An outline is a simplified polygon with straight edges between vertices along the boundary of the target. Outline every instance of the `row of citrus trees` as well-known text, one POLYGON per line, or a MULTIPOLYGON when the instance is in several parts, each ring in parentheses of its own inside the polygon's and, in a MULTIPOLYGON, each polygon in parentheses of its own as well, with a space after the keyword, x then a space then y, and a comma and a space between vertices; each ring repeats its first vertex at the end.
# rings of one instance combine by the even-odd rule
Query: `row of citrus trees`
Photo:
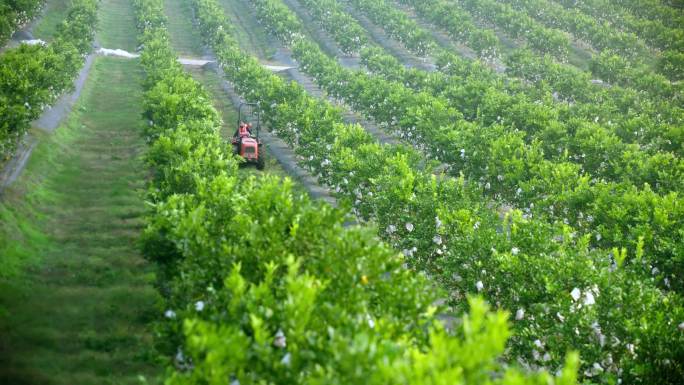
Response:
MULTIPOLYGON (((144 111, 150 123, 146 130, 151 145, 145 158, 154 172, 148 196, 153 205, 143 239, 145 255, 159 263, 163 273, 159 284, 168 307, 159 329, 161 346, 173 355, 177 371, 171 374, 169 384, 354 383, 385 384, 430 384, 447 379, 464 383, 539 384, 574 384, 577 357, 570 354, 567 367, 555 379, 546 373, 527 374, 498 361, 509 333, 505 313, 491 313, 480 299, 470 299, 470 313, 457 320, 449 334, 437 321, 436 314, 446 309, 430 305, 443 294, 421 276, 402 267, 402 257, 377 240, 368 228, 343 226, 348 217, 343 212, 294 192, 292 182, 267 175, 256 177, 238 173, 238 162, 219 135, 220 120, 203 88, 183 71, 169 45, 161 0, 134 0, 144 50, 141 59, 146 73, 144 111)), ((292 113, 305 112, 312 129, 325 127, 336 132, 358 132, 358 128, 335 124, 340 112, 307 97, 302 89, 275 76, 239 51, 215 2, 198 1, 196 10, 208 39, 217 46, 221 64, 228 73, 241 72, 241 82, 281 100, 290 100, 292 113), (311 116, 321 117, 323 126, 313 127, 311 116), (240 66, 226 63, 228 57, 240 66)))
MULTIPOLYGON (((361 0, 351 0, 350 3, 361 13, 366 16, 375 23, 383 26, 383 28, 388 35, 402 43, 408 50, 418 55, 425 56, 431 52, 435 47, 435 43, 428 32, 422 29, 417 27, 416 23, 404 13, 394 8, 386 9, 386 3, 381 1, 361 0)), ((337 3, 337 1, 331 1, 331 3, 337 3)))
MULTIPOLYGON (((607 81, 622 86, 611 92, 617 92, 616 100, 627 97, 632 99, 638 96, 634 91, 625 93, 632 88, 647 92, 638 99, 646 99, 646 104, 658 103, 666 111, 672 108, 668 105, 677 105, 684 96, 681 84, 671 82, 664 76, 653 71, 649 66, 632 62, 610 50, 594 55, 590 61, 592 73, 583 71, 573 66, 560 62, 551 54, 544 55, 542 49, 534 49, 529 43, 527 47, 513 50, 510 54, 503 57, 510 75, 517 76, 536 82, 543 80, 562 96, 571 100, 584 101, 588 99, 593 103, 600 101, 595 95, 602 89, 591 84, 592 75, 607 81)), ((426 1, 398 0, 398 2, 408 4, 423 18, 445 30, 454 39, 470 44, 467 40, 463 40, 461 25, 475 23, 466 6, 447 0, 430 0, 426 1), (459 16, 461 23, 454 23, 444 15, 449 4, 459 16)), ((504 26, 512 20, 528 20, 528 24, 538 24, 524 13, 508 8, 501 10, 502 14, 492 14, 493 7, 483 13, 473 12, 490 23, 499 22, 504 26)), ((669 67, 673 66, 668 58, 662 64, 669 67)), ((468 2, 472 7, 481 5, 480 2, 468 2)), ((633 103, 638 112, 640 103, 633 103)), ((497 46, 501 45, 497 38, 497 46)), ((673 60, 679 60, 677 55, 673 60)), ((513 34, 515 30, 507 32, 513 34)))
MULTIPOLYGON (((372 77, 365 73, 343 69, 334 59, 328 58, 315 44, 300 43, 294 45, 294 55, 302 64, 302 69, 312 75, 328 92, 376 121, 386 125, 408 142, 416 145, 451 167, 454 175, 460 174, 484 187, 485 194, 498 200, 502 199, 526 210, 529 215, 570 224, 584 234, 591 235, 591 245, 607 248, 626 247, 634 251, 639 244, 645 248, 648 263, 643 267, 648 278, 655 275, 665 288, 681 291, 678 278, 681 274, 681 237, 677 230, 684 223, 684 214, 676 192, 662 196, 650 189, 636 188, 642 183, 663 184, 666 190, 682 191, 682 187, 674 183, 665 187, 664 181, 640 179, 639 175, 653 175, 663 169, 671 172, 671 182, 681 178, 682 167, 662 161, 669 158, 664 154, 634 163, 643 167, 650 163, 654 171, 643 174, 620 164, 620 160, 639 159, 636 145, 620 147, 608 133, 604 133, 605 143, 599 143, 598 125, 588 123, 585 128, 565 127, 559 120, 543 119, 531 103, 511 103, 504 93, 492 86, 485 93, 485 100, 471 95, 471 110, 478 109, 481 114, 475 124, 462 120, 457 111, 445 108, 444 103, 429 94, 439 93, 433 88, 417 92, 402 85, 410 80, 402 77, 400 84, 387 79, 372 77), (568 150, 559 157, 545 160, 545 154, 555 154, 558 146, 585 155, 574 162, 566 161, 568 150), (600 163, 607 163, 614 169, 610 174, 595 172, 600 163), (510 125, 527 129, 532 139, 525 138, 525 131, 509 130, 510 125), (519 113, 520 119, 511 123, 508 112, 519 113), (619 182, 613 183, 600 180, 608 176, 619 182), (537 120, 539 132, 531 132, 537 120), (487 116, 487 108, 491 108, 491 117, 487 116), (502 115, 508 121, 503 124, 502 115)), ((391 57, 370 49, 364 51, 364 59, 369 61, 368 52, 374 52, 376 64, 384 72, 393 67, 397 72, 407 71, 422 85, 430 84, 428 78, 420 78, 418 74, 437 78, 434 84, 441 86, 440 74, 430 74, 416 70, 406 70, 391 57)), ((480 84, 470 79, 461 79, 466 95, 480 84)), ((309 10, 320 8, 329 1, 305 0, 309 10)))
POLYGON ((73 81, 83 64, 85 56, 91 51, 97 20, 97 0, 73 0, 66 17, 59 26, 54 39, 49 45, 29 45, 23 44, 0 55, 0 160, 10 157, 18 142, 30 126, 31 122, 39 116, 45 108, 54 103, 60 94, 73 87, 73 81))
POLYGON ((610 1, 628 10, 632 13, 648 20, 657 20, 663 22, 663 24, 672 28, 681 28, 684 24, 684 14, 681 13, 682 4, 681 0, 671 0, 667 1, 651 0, 612 0, 610 1), (667 3, 671 4, 668 7, 667 3))
MULTIPOLYGON (((661 99, 654 103, 647 97, 633 91, 615 87, 607 90, 590 85, 590 75, 574 69, 564 75, 573 83, 565 84, 557 81, 551 86, 562 89, 560 93, 547 87, 526 87, 514 78, 496 76, 493 72, 485 73, 478 68, 476 73, 458 71, 472 67, 468 62, 443 49, 437 49, 434 40, 428 32, 387 1, 372 1, 372 6, 366 6, 367 0, 353 0, 353 4, 363 10, 366 15, 404 44, 410 50, 417 53, 416 47, 424 47, 420 50, 437 57, 441 72, 447 64, 452 67, 448 72, 458 77, 442 78, 434 82, 442 89, 453 90, 456 95, 452 95, 459 103, 465 94, 467 106, 460 103, 462 111, 468 111, 470 116, 474 116, 482 102, 473 103, 470 99, 484 97, 485 91, 498 93, 496 97, 485 97, 492 102, 517 105, 514 115, 523 116, 530 113, 524 120, 533 127, 544 124, 543 120, 559 118, 566 121, 584 120, 602 124, 601 130, 613 131, 628 143, 636 142, 650 151, 666 150, 681 153, 682 134, 680 127, 684 118, 684 112, 675 100, 661 99), (584 102, 568 104, 558 100, 560 95, 569 96, 563 90, 580 95, 584 102), (466 86, 462 83, 464 78, 472 78, 466 86), (473 90, 473 84, 477 84, 477 88, 473 90)), ((513 55, 522 59, 539 62, 536 56, 513 55)), ((522 72, 528 79, 536 77, 534 71, 522 72)), ((412 71, 421 78, 429 75, 420 71, 412 71)), ((663 92, 667 87, 657 87, 658 82, 649 82, 663 92)), ((418 83, 421 79, 407 79, 407 83, 418 83)), ((415 7, 429 7, 425 2, 415 7)), ((501 115, 502 119, 512 122, 508 117, 501 115)), ((330 0, 324 4, 331 3, 338 3, 330 0)), ((644 82, 649 79, 640 77, 644 82)))
MULTIPOLYGON (((671 27, 665 24, 663 20, 643 18, 643 15, 630 13, 627 9, 620 7, 619 5, 608 0, 588 0, 574 1, 562 0, 559 2, 568 8, 575 7, 584 13, 593 16, 598 20, 608 22, 621 29, 635 33, 649 43, 653 47, 665 51, 682 51, 684 48, 684 26, 682 25, 671 27)), ((684 21, 684 16, 681 20, 684 21)))
MULTIPOLYGON (((641 147, 627 144, 634 142, 639 144, 652 154, 664 150, 682 151, 675 145, 682 142, 673 138, 670 129, 676 129, 661 121, 650 121, 643 117, 638 127, 627 118, 624 110, 609 109, 598 111, 591 104, 584 104, 570 108, 567 104, 555 102, 551 93, 543 94, 512 79, 499 78, 493 72, 456 74, 454 70, 449 70, 450 74, 459 75, 449 77, 418 70, 400 71, 407 76, 392 77, 401 83, 418 89, 440 94, 461 111, 467 120, 477 120, 486 125, 499 121, 526 130, 540 131, 544 127, 558 132, 560 126, 574 126, 560 129, 567 132, 586 131, 583 126, 595 126, 588 130, 604 132, 601 151, 604 160, 591 155, 600 146, 572 143, 561 146, 551 143, 554 148, 546 148, 547 153, 559 155, 568 148, 572 157, 580 158, 580 154, 586 154, 579 161, 600 159, 593 165, 585 166, 586 170, 596 177, 605 177, 594 170, 615 167, 609 163, 620 162, 615 155, 622 155, 623 159, 641 159, 632 164, 651 164, 651 170, 661 170, 663 161, 668 155, 656 154, 658 166, 654 167, 654 157, 641 152, 641 147), (567 124, 560 121, 572 122, 567 124)), ((434 42, 429 33, 385 1, 373 1, 371 6, 366 6, 366 0, 353 0, 359 9, 411 49, 418 46, 433 49, 440 65, 446 62, 457 67, 471 67, 467 62, 445 51, 434 49, 434 42)), ((339 4, 334 0, 303 0, 306 5, 317 12, 339 8, 339 4)), ((385 67, 383 61, 378 59, 376 69, 382 72, 390 71, 397 75, 396 71, 385 67)), ((338 31, 328 30, 335 40, 340 40, 338 31)), ((652 185, 663 185, 659 180, 649 180, 652 185)), ((676 160, 671 160, 674 169, 678 169, 676 160)), ((618 166, 621 173, 630 167, 618 166)), ((326 29, 324 20, 318 19, 319 23, 326 29)), ((327 11, 332 16, 340 11, 327 11)), ((374 50, 375 56, 381 51, 374 50)))
POLYGON ((32 19, 40 8, 44 0, 5 0, 0 5, 0 47, 3 46, 12 35, 18 27, 26 23, 32 19))
MULTIPOLYGON (((627 261, 625 251, 613 250, 614 264, 608 251, 588 248, 589 237, 577 235, 572 228, 561 223, 551 225, 514 209, 501 218, 493 202, 483 199, 480 190, 463 180, 434 176, 428 163, 416 152, 408 148, 379 144, 362 129, 343 125, 339 114, 323 101, 310 99, 297 84, 289 84, 265 70, 252 58, 244 56, 227 37, 224 16, 214 0, 196 0, 195 4, 203 36, 213 48, 228 78, 248 100, 260 103, 269 126, 304 158, 303 164, 319 175, 319 180, 338 192, 340 198, 350 202, 360 218, 371 220, 378 224, 380 236, 406 255, 409 266, 423 271, 448 291, 448 301, 457 312, 467 310, 466 295, 479 292, 498 305, 515 313, 514 335, 509 344, 506 357, 536 368, 558 369, 567 350, 580 349, 583 375, 608 381, 620 378, 630 381, 674 380, 684 369, 672 358, 681 354, 679 345, 669 343, 683 338, 678 327, 683 310, 679 296, 662 292, 649 280, 644 280, 638 260, 646 258, 640 249, 636 259, 627 261)), ((290 40, 295 48, 311 45, 298 30, 286 30, 299 20, 280 1, 261 0, 253 2, 263 25, 279 36, 290 40)))
POLYGON ((676 80, 682 75, 678 73, 684 70, 681 53, 684 42, 684 30, 659 30, 656 35, 666 39, 664 52, 655 54, 636 33, 627 31, 621 23, 602 21, 598 16, 601 7, 595 3, 578 7, 578 3, 574 1, 566 1, 561 4, 545 0, 504 0, 517 10, 529 14, 541 23, 549 27, 565 30, 577 38, 590 44, 599 53, 591 59, 590 66, 594 75, 606 81, 652 92, 658 94, 661 87, 669 85, 670 79, 676 80), (651 65, 654 55, 657 59, 655 65, 651 65))
MULTIPOLYGON (((574 6, 578 7, 584 12, 595 17, 600 20, 606 21, 619 28, 635 33, 656 49, 661 51, 656 63, 657 71, 673 81, 684 80, 684 24, 672 27, 665 24, 663 20, 643 18, 640 14, 635 15, 608 0, 581 0, 583 1, 561 2, 567 7, 574 6)), ((680 18, 684 22, 684 17, 680 18)))
POLYGON ((523 15, 527 18, 540 25, 559 30, 567 31, 577 38, 589 44, 597 51, 612 50, 625 57, 634 58, 649 54, 648 47, 634 33, 624 32, 606 23, 601 23, 594 18, 585 14, 576 8, 566 8, 555 2, 544 0, 502 0, 502 7, 523 15))
POLYGON ((548 28, 538 23, 526 14, 518 12, 505 4, 494 0, 447 0, 452 6, 461 8, 467 11, 476 18, 481 20, 501 30, 514 39, 525 42, 529 48, 542 55, 548 54, 562 62, 567 60, 570 50, 570 41, 567 35, 554 28, 548 28))
MULTIPOLYGON (((406 69, 395 59, 376 49, 368 49, 363 52, 364 63, 374 73, 382 74, 387 80, 402 83, 414 89, 445 97, 450 103, 472 119, 489 124, 505 120, 507 125, 527 131, 538 131, 535 139, 539 140, 546 154, 568 149, 571 158, 575 158, 589 175, 602 178, 607 176, 595 170, 605 167, 612 168, 608 180, 628 175, 654 175, 667 168, 671 181, 682 179, 682 167, 675 156, 660 151, 681 150, 682 139, 670 134, 666 126, 652 124, 652 133, 644 133, 644 127, 636 127, 628 121, 620 121, 602 125, 586 122, 591 115, 581 114, 582 109, 567 109, 557 103, 548 103, 551 95, 534 95, 521 85, 499 77, 475 63, 469 62, 448 53, 441 53, 438 63, 443 73, 430 73, 416 69, 406 69), (619 139, 638 142, 640 146, 622 144, 619 139), (625 165, 640 158, 637 168, 625 165), (636 155, 645 147, 651 155, 636 155), (634 138, 633 131, 640 130, 641 137, 634 138)), ((562 190, 534 189, 551 200, 545 204, 538 205, 539 195, 528 192, 526 201, 536 203, 537 209, 551 204, 558 213, 575 211, 576 217, 569 219, 573 225, 594 230, 614 226, 613 241, 620 242, 631 237, 638 239, 638 233, 647 234, 662 231, 667 234, 677 233, 676 228, 681 225, 680 214, 672 216, 674 228, 665 229, 659 226, 660 220, 656 219, 644 228, 644 221, 637 225, 633 218, 647 218, 654 212, 678 212, 671 204, 678 199, 676 195, 662 198, 650 190, 639 191, 633 187, 648 183, 658 191, 681 191, 681 187, 655 179, 648 180, 636 178, 621 186, 593 182, 590 188, 579 176, 578 184, 555 185, 562 190), (582 227, 582 217, 587 216, 592 218, 597 215, 600 219, 582 227), (655 209, 649 203, 661 200, 660 209, 655 209), (631 206, 645 209, 624 210, 631 206), (614 204, 622 210, 609 209, 614 204), (598 202, 612 202, 607 205, 598 202)), ((376 1, 374 7, 365 9, 370 17, 381 22, 397 11, 382 1, 376 1)), ((654 241, 653 252, 657 254, 664 250, 660 245, 680 243, 654 241)), ((666 253, 665 260, 680 254, 674 248, 666 253)), ((388 27, 398 33, 393 22, 388 27)), ((420 28, 414 24, 405 31, 420 28)), ((620 116, 609 116, 605 120, 616 119, 620 116)), ((602 246, 609 246, 612 242, 604 242, 602 246)), ((676 131, 676 126, 669 129, 676 131)))
POLYGON ((360 48, 367 45, 369 41, 366 31, 348 14, 344 12, 334 0, 323 0, 321 7, 317 6, 309 7, 313 5, 310 1, 304 0, 300 2, 307 6, 307 11, 311 14, 313 18, 319 21, 326 31, 329 31, 334 38, 340 49, 345 54, 357 54, 360 48))

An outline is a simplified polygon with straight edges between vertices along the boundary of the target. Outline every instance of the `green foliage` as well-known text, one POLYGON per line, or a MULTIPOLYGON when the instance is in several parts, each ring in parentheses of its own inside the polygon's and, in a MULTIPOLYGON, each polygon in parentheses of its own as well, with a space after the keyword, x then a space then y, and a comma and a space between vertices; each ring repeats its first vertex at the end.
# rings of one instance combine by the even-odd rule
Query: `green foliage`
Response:
POLYGON ((82 64, 84 56, 90 51, 97 21, 96 0, 76 0, 72 5, 65 20, 60 25, 55 39, 49 46, 39 45, 30 46, 23 44, 4 53, 0 58, 0 155, 4 160, 10 157, 18 140, 24 135, 32 120, 36 119, 46 107, 53 103, 63 91, 69 90, 82 64))
POLYGON ((496 25, 512 37, 518 39, 525 40, 530 48, 541 54, 549 54, 562 61, 566 59, 568 55, 570 46, 570 42, 567 36, 554 29, 547 28, 537 23, 530 17, 526 14, 515 10, 507 4, 503 4, 492 0, 456 0, 449 2, 453 5, 467 10, 472 14, 492 25, 496 25))
POLYGON ((498 57, 500 49, 500 43, 498 38, 492 30, 479 28, 468 13, 462 9, 453 6, 449 1, 443 0, 399 0, 400 3, 404 3, 411 6, 415 9, 416 13, 438 26, 446 30, 449 35, 457 41, 463 42, 477 53, 481 57, 498 57))
POLYGON ((431 35, 419 27, 415 21, 411 19, 404 13, 398 10, 387 1, 353 0, 350 2, 360 11, 366 15, 377 24, 382 26, 389 35, 404 44, 410 51, 423 56, 427 54, 435 48, 436 44, 431 35))
MULTIPOLYGON (((505 312, 491 312, 480 299, 470 299, 471 312, 460 319, 454 333, 447 333, 436 319, 446 308, 432 305, 444 294, 421 275, 403 267, 404 259, 382 242, 367 227, 345 227, 346 213, 293 192, 291 181, 268 176, 239 177, 233 157, 226 157, 223 166, 200 171, 196 153, 231 153, 219 145, 216 122, 180 106, 207 103, 198 84, 193 92, 186 92, 191 82, 179 90, 148 83, 146 115, 157 117, 147 132, 153 144, 147 157, 157 176, 151 181, 151 210, 145 235, 146 253, 163 265, 165 274, 160 282, 169 309, 166 320, 159 325, 159 347, 175 357, 176 370, 168 383, 222 383, 238 380, 242 383, 358 383, 369 379, 374 383, 441 383, 452 375, 465 381, 489 381, 493 383, 553 382, 554 378, 545 372, 530 374, 502 365, 500 361, 509 332, 505 312), (192 179, 191 183, 171 183, 173 171, 179 169, 192 179), (159 119, 167 105, 173 106, 173 119, 159 119), (178 91, 189 97, 177 104, 178 91), (171 104, 155 102, 169 99, 171 104)), ((297 116, 311 124, 321 119, 335 124, 330 139, 349 131, 351 141, 359 128, 341 125, 339 113, 322 102, 314 102, 297 87, 284 82, 257 64, 255 59, 243 56, 222 27, 222 14, 214 13, 212 0, 199 0, 196 5, 203 24, 217 26, 207 38, 215 43, 220 60, 234 59, 241 67, 223 64, 226 73, 241 72, 240 89, 250 82, 264 86, 249 89, 288 98, 292 109, 302 109, 303 115, 272 104, 274 119, 297 116)), ((178 64, 171 60, 163 28, 148 22, 161 13, 160 0, 136 0, 139 23, 148 32, 143 34, 143 61, 148 77, 162 83, 184 76, 178 64), (149 55, 146 47, 156 47, 149 55)), ((558 383, 573 383, 577 362, 572 355, 565 371, 557 379, 558 383)), ((310 140, 313 130, 306 138, 299 136, 294 141, 310 140)))
POLYGON ((0 6, 0 46, 3 46, 12 35, 18 27, 26 23, 32 19, 43 4, 44 0, 5 0, 0 6))
MULTIPOLYGON (((362 128, 342 124, 338 112, 326 103, 313 100, 296 84, 285 82, 242 54, 223 28, 206 28, 222 24, 222 15, 210 11, 212 0, 195 1, 207 44, 213 47, 228 78, 248 100, 260 103, 274 132, 288 141, 303 158, 302 163, 319 175, 319 179, 353 203, 354 212, 362 218, 378 222, 381 236, 406 255, 410 266, 424 271, 449 291, 451 305, 466 311, 464 297, 476 291, 503 308, 522 311, 522 318, 513 325, 515 331, 507 355, 533 367, 556 368, 563 363, 563 355, 574 346, 581 347, 583 378, 609 382, 619 379, 635 382, 661 379, 655 371, 643 372, 641 367, 658 368, 662 356, 677 357, 680 353, 677 345, 656 342, 683 338, 677 327, 681 305, 678 295, 662 293, 650 280, 644 279, 644 266, 631 262, 618 269, 612 268, 609 252, 589 248, 590 238, 561 223, 551 225, 537 216, 503 207, 498 212, 490 208, 496 204, 481 198, 481 191, 464 180, 432 176, 430 163, 406 147, 378 145, 362 128), (643 340, 648 331, 624 326, 639 324, 644 314, 626 313, 622 319, 614 312, 615 304, 601 293, 612 293, 613 289, 631 294, 641 309, 658 309, 646 316, 660 331, 643 340), (637 348, 646 339, 650 342, 637 348)), ((396 90, 397 85, 361 81, 340 70, 305 38, 287 30, 282 20, 292 20, 293 14, 278 1, 261 0, 254 4, 264 26, 279 36, 286 36, 303 68, 314 65, 321 71, 315 77, 343 90, 349 88, 357 98, 390 98, 383 90, 396 90)), ((483 159, 516 175, 525 171, 516 158, 508 162, 509 154, 516 154, 520 141, 511 135, 508 139, 494 140, 497 157, 483 159)), ((556 189, 575 177, 573 167, 553 167, 549 163, 538 165, 545 180, 551 176, 556 189)), ((422 94, 400 117, 410 122, 432 118, 420 109, 432 99, 422 94)), ((385 114, 396 104, 388 101, 358 107, 385 114)), ((429 137, 447 144, 447 138, 440 137, 443 126, 429 137)), ((676 363, 669 371, 680 373, 682 368, 676 363)), ((450 111, 438 104, 434 104, 435 111, 450 111)), ((492 137, 503 136, 495 131, 492 137)))
POLYGON ((368 45, 368 39, 367 32, 349 15, 345 12, 337 1, 333 0, 302 0, 302 4, 306 6, 311 15, 320 25, 325 30, 330 33, 345 54, 351 54, 358 53, 364 46, 368 45))

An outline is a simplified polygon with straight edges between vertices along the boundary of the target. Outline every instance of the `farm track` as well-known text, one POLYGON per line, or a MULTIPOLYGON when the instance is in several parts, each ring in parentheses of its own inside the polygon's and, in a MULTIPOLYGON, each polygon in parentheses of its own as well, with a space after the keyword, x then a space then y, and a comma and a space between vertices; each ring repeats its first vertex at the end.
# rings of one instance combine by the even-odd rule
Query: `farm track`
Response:
MULTIPOLYGON (((155 273, 138 251, 137 240, 143 225, 144 205, 141 191, 145 188, 145 168, 141 156, 146 144, 139 131, 142 125, 142 77, 139 61, 98 57, 93 59, 92 70, 72 111, 63 110, 68 117, 53 133, 40 133, 40 139, 24 173, 7 191, 0 206, 3 259, 17 264, 17 275, 0 277, 0 384, 86 385, 91 384, 139 384, 141 376, 146 376, 151 384, 160 372, 151 352, 150 321, 157 317, 158 295, 152 285, 155 273)), ((100 5, 99 18, 102 23, 97 39, 115 47, 134 49, 135 35, 131 5, 128 0, 105 0, 100 5)))

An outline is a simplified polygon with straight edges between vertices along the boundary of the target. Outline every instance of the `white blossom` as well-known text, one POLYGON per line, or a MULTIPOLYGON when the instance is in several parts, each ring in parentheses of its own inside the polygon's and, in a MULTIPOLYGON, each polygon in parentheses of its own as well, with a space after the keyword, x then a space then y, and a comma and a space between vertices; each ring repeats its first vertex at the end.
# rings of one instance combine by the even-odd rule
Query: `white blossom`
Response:
POLYGON ((285 348, 286 346, 286 337, 281 329, 279 329, 276 333, 274 338, 273 345, 279 348, 285 348))
POLYGON ((201 312, 204 308, 205 307, 205 303, 202 301, 197 301, 195 304, 195 310, 199 312, 201 312))
POLYGON ((164 316, 167 318, 172 319, 176 318, 176 314, 172 309, 171 311, 170 309, 165 311, 164 316))
POLYGON ((600 364, 595 362, 590 369, 588 369, 584 371, 584 375, 588 377, 592 377, 599 374, 604 370, 602 366, 600 364))
POLYGON ((408 232, 412 232, 414 230, 414 226, 413 224, 409 222, 410 223, 406 223, 405 227, 408 232))
POLYGON ((185 361, 185 357, 181 349, 179 348, 176 355, 175 356, 175 361, 178 363, 182 363, 185 361))
POLYGON ((440 235, 435 235, 433 238, 433 242, 438 245, 441 245, 442 243, 442 239, 440 235))
POLYGON ((392 224, 391 224, 387 227, 386 232, 389 234, 393 234, 396 230, 396 226, 392 224))
POLYGON ((680 330, 684 330, 684 322, 683 322, 679 324, 678 327, 680 330))
POLYGON ((522 320, 524 317, 525 312, 523 308, 519 308, 516 312, 515 319, 518 320, 522 320))
POLYGON ((627 350, 632 354, 634 354, 635 350, 635 346, 631 343, 626 345, 627 350))
POLYGON ((435 219, 436 224, 436 228, 438 228, 442 227, 443 223, 442 222, 438 216, 436 216, 435 219))
POLYGON ((590 291, 586 291, 588 292, 585 292, 584 305, 589 306, 595 304, 595 299, 593 295, 590 291))
POLYGON ((564 322, 565 319, 563 315, 558 312, 557 311, 556 315, 560 322, 564 322))
POLYGON ((580 289, 576 288, 574 288, 571 292, 570 294, 574 301, 578 301, 581 295, 581 293, 580 289))
POLYGON ((477 290, 480 291, 484 288, 484 286, 482 282, 483 281, 477 281, 476 286, 477 290))
POLYGON ((517 247, 513 247, 511 250, 512 255, 518 255, 519 251, 519 248, 517 247))
POLYGON ((368 324, 371 329, 373 329, 375 325, 373 318, 369 315, 366 316, 368 324))
POLYGON ((281 363, 282 363, 287 366, 289 366, 291 362, 291 354, 289 352, 282 358, 281 363))
POLYGON ((537 339, 533 342, 534 344, 537 348, 542 349, 543 347, 543 342, 542 344, 541 340, 537 339))

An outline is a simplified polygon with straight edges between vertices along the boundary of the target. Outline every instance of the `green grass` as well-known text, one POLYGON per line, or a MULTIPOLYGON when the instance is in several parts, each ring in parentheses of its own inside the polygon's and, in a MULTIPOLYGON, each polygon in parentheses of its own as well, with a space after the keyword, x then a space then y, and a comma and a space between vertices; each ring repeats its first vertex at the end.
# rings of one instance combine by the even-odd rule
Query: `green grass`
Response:
POLYGON ((145 167, 140 157, 146 146, 140 135, 141 119, 141 70, 138 62, 112 58, 97 58, 87 84, 75 110, 53 136, 43 138, 23 175, 11 189, 0 207, 3 223, 0 232, 3 267, 8 254, 14 265, 25 265, 23 270, 0 277, 0 307, 5 310, 0 319, 0 383, 65 385, 139 384, 138 375, 154 378, 158 373, 158 366, 152 357, 150 323, 159 311, 152 267, 139 255, 136 240, 143 225, 144 205, 141 192, 145 183, 145 167))
POLYGON ((67 12, 71 4, 71 0, 47 0, 43 16, 39 20, 34 27, 32 33, 35 38, 47 41, 51 41, 56 33, 58 25, 66 18, 67 12))
POLYGON ((203 54, 203 48, 201 36, 197 28, 193 28, 192 21, 192 10, 190 6, 190 2, 186 0, 164 0, 164 10, 168 20, 168 28, 171 38, 171 42, 172 46, 178 55, 188 57, 201 57, 203 54))
MULTIPOLYGON (((153 285, 155 278, 154 269, 139 254, 137 240, 142 228, 145 209, 142 195, 146 174, 141 155, 147 146, 141 136, 142 74, 139 62, 113 58, 97 58, 94 64, 82 95, 65 123, 51 135, 34 130, 40 140, 22 176, 6 191, 0 204, 0 366, 0 383, 61 385, 84 384, 140 384, 140 374, 155 383, 161 368, 152 350, 151 322, 159 313, 159 296, 153 285)), ((136 34, 132 7, 129 0, 103 0, 100 4, 100 28, 98 39, 104 46, 134 50, 136 34)), ((49 18, 40 22, 47 26, 49 18)))
POLYGON ((98 19, 99 23, 99 31, 97 39, 101 46, 112 49, 123 49, 130 52, 136 51, 137 45, 137 33, 135 21, 135 15, 131 0, 101 0, 99 7, 98 19))

